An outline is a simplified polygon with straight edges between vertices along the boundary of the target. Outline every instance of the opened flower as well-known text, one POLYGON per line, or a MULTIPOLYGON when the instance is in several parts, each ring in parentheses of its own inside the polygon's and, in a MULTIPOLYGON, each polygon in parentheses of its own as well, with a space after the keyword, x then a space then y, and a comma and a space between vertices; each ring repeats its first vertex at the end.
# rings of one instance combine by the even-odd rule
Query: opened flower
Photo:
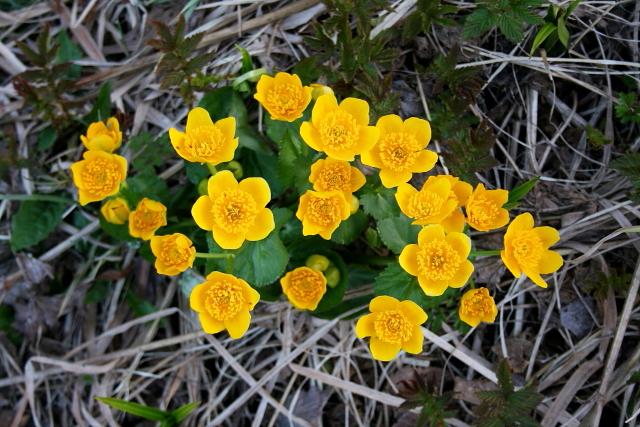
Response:
POLYGON ((488 289, 484 288, 470 289, 462 296, 459 311, 460 320, 475 328, 481 321, 484 322, 493 323, 497 315, 498 311, 494 300, 489 294, 488 289))
POLYGON ((312 165, 309 180, 313 185, 314 190, 319 191, 329 191, 336 190, 344 193, 346 197, 350 202, 351 194, 361 188, 367 180, 358 168, 351 166, 348 162, 329 158, 326 159, 320 159, 312 165))
POLYGON ((79 137, 87 150, 95 150, 108 152, 110 153, 119 148, 122 140, 122 133, 120 129, 118 120, 113 117, 107 120, 105 125, 103 121, 93 123, 89 125, 86 136, 82 135, 79 137))
POLYGON ((79 191, 79 203, 84 206, 88 203, 102 200, 117 193, 120 188, 120 184, 126 179, 127 167, 127 161, 121 156, 101 151, 88 151, 83 154, 83 160, 75 163, 71 166, 74 182, 79 191))
POLYGON ((388 115, 380 118, 376 124, 376 128, 380 130, 380 136, 376 145, 371 149, 362 153, 361 159, 364 164, 380 169, 380 177, 383 185, 388 188, 395 187, 410 180, 413 173, 426 172, 433 168, 438 158, 438 154, 425 149, 431 138, 431 129, 428 121, 417 118, 410 118, 404 121, 397 115, 388 115))
POLYGON ((413 276, 417 276, 419 284, 427 296, 441 296, 448 287, 459 288, 466 283, 474 270, 474 266, 467 258, 471 249, 471 242, 468 236, 462 233, 453 232, 445 235, 442 225, 431 225, 423 228, 418 235, 418 244, 411 244, 406 246, 400 255, 399 262, 403 269, 413 276))
POLYGON ((338 105, 336 98, 333 94, 326 94, 319 97, 313 109, 311 122, 304 122, 300 129, 300 135, 309 146, 317 151, 325 152, 328 156, 338 160, 353 161, 355 156, 371 149, 378 139, 380 130, 373 126, 368 126, 369 120, 369 106, 366 101, 353 98, 347 98, 338 105))
POLYGON ((283 292, 287 297, 290 303, 297 309, 302 310, 307 309, 312 311, 316 309, 318 304, 327 290, 327 280, 322 271, 304 266, 295 269, 289 272, 283 277, 280 280, 283 292))
POLYGON ((265 207, 271 199, 270 189, 266 181, 262 178, 247 178, 238 183, 231 171, 226 170, 219 172, 208 180, 208 195, 200 197, 193 206, 192 213, 197 225, 204 230, 212 231, 213 237, 217 244, 224 249, 238 249, 245 240, 256 241, 263 239, 275 228, 273 213, 265 207))
POLYGON ((235 117, 230 117, 219 120, 214 124, 208 112, 204 109, 199 107, 191 110, 188 115, 185 133, 179 131, 173 128, 168 129, 171 143, 181 157, 190 162, 209 163, 215 165, 233 160, 235 150, 238 145, 238 138, 234 138, 236 127, 235 117))
POLYGON ((150 240, 159 228, 167 224, 166 217, 166 207, 161 203, 144 197, 138 204, 136 210, 132 211, 129 216, 129 234, 133 237, 140 238, 143 240, 150 240))
POLYGON ((563 264, 563 259, 557 252, 549 250, 549 247, 558 242, 560 238, 557 230, 551 227, 534 227, 534 221, 532 215, 527 212, 516 217, 509 226, 504 237, 505 248, 501 253, 501 258, 507 267, 515 277, 520 277, 522 272, 535 283, 544 288, 548 287, 546 281, 541 278, 540 274, 548 274, 558 270, 563 264))
POLYGON ((302 117, 304 111, 312 99, 312 93, 313 89, 302 85, 300 78, 296 74, 291 75, 283 72, 278 72, 274 78, 264 74, 260 78, 257 85, 257 92, 254 96, 270 114, 272 120, 278 120, 290 122, 302 117))
POLYGON ((371 313, 360 318, 356 325, 356 334, 358 338, 370 337, 370 349, 374 359, 382 361, 391 361, 401 349, 409 353, 418 354, 422 351, 424 337, 422 333, 420 325, 424 323, 428 317, 424 310, 412 301, 399 301, 393 297, 385 296, 379 296, 371 300, 369 309, 371 313))
POLYGON ((464 206, 466 203, 473 190, 471 185, 457 178, 450 175, 440 175, 436 176, 430 176, 427 181, 428 184, 439 178, 445 178, 451 183, 451 190, 449 193, 448 200, 455 200, 457 204, 456 208, 445 218, 440 222, 446 233, 455 232, 463 232, 465 223, 464 216, 460 208, 464 206))
POLYGON ((180 233, 163 236, 155 236, 151 238, 151 249, 156 258, 155 266, 158 273, 170 276, 179 274, 192 266, 195 259, 196 248, 192 246, 192 241, 184 235, 180 233))
POLYGON ((414 224, 420 225, 435 224, 439 223, 449 216, 456 208, 458 203, 457 200, 450 197, 452 183, 445 177, 436 177, 425 182, 421 190, 419 191, 409 184, 403 182, 399 185, 395 196, 399 206, 403 213, 409 217, 415 219, 414 224))
POLYGON ((120 197, 116 197, 116 198, 109 200, 104 204, 100 210, 101 213, 107 222, 114 224, 120 225, 127 221, 130 213, 129 207, 125 199, 120 197))
POLYGON ((325 239, 329 240, 332 234, 339 225, 341 221, 346 220, 350 215, 350 202, 345 199, 344 193, 335 190, 331 191, 319 192, 308 190, 305 194, 300 197, 300 203, 295 216, 303 222, 303 235, 313 235, 318 234, 325 239))
POLYGON ((228 274, 213 272, 206 277, 207 281, 196 286, 190 296, 190 305, 193 310, 199 313, 199 319, 202 325, 204 332, 214 334, 226 329, 232 339, 237 339, 243 336, 249 328, 251 317, 250 313, 261 297, 259 293, 248 285, 245 281, 228 274))
POLYGON ((465 208, 467 216, 466 221, 470 226, 479 231, 487 231, 503 227, 509 222, 509 212, 501 207, 507 202, 509 193, 505 190, 500 189, 494 190, 485 190, 484 184, 479 184, 468 199, 465 208))

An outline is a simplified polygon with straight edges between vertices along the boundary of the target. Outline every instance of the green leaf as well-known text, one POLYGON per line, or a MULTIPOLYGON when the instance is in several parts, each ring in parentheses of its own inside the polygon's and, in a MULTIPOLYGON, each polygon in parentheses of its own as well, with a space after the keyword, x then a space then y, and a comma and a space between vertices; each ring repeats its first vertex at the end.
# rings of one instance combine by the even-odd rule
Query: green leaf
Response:
POLYGON ((162 203, 166 206, 169 202, 170 198, 170 193, 167 184, 160 178, 156 175, 148 174, 145 173, 126 180, 127 185, 121 189, 121 194, 127 201, 129 203, 132 210, 136 207, 139 201, 145 197, 162 203))
POLYGON ((135 242, 140 240, 129 235, 128 222, 120 225, 110 223, 106 220, 102 214, 99 214, 99 218, 101 229, 111 236, 119 240, 129 242, 135 242))
POLYGON ((599 149, 608 144, 612 142, 612 139, 606 138, 602 132, 588 123, 586 129, 585 128, 588 143, 594 148, 599 149))
POLYGON ((251 56, 248 51, 239 45, 235 43, 235 47, 241 52, 242 56, 242 65, 239 74, 244 74, 249 72, 253 70, 254 68, 251 56))
POLYGON ((498 381, 498 383, 503 392, 509 393, 514 391, 514 386, 511 380, 511 372, 510 367, 506 358, 504 358, 499 365, 496 374, 498 381))
POLYGON ((568 18, 569 16, 573 11, 579 4, 581 0, 574 0, 566 11, 565 16, 566 17, 568 18))
POLYGON ((110 282, 103 280, 96 280, 89 289, 86 293, 83 299, 83 304, 91 304, 98 303, 104 301, 107 297, 111 288, 110 282))
POLYGON ((407 245, 416 243, 418 234, 422 227, 418 225, 412 225, 413 220, 402 213, 398 216, 384 219, 377 221, 377 225, 380 237, 385 245, 395 254, 400 254, 407 245))
POLYGON ((177 423, 181 422, 198 406, 199 406, 201 402, 193 402, 188 404, 184 405, 173 411, 171 413, 177 423))
POLYGON ((37 147, 38 151, 43 151, 49 149, 54 143, 58 137, 57 132, 54 127, 50 125, 45 128, 40 132, 39 136, 38 145, 37 147))
POLYGON ((530 191, 540 178, 536 177, 511 190, 509 193, 508 199, 503 208, 508 210, 513 208, 516 203, 530 191))
POLYGON ((208 111, 211 117, 214 122, 230 116, 229 114, 233 97, 235 92, 232 87, 227 86, 216 89, 215 91, 207 93, 199 102, 198 106, 208 111))
POLYGON ((34 245, 45 239, 56 227, 62 220, 62 215, 68 207, 64 204, 55 202, 26 200, 22 202, 18 211, 12 218, 11 231, 11 250, 18 251, 34 245))
POLYGON ((570 36, 569 32, 565 24, 564 19, 560 18, 558 20, 558 38, 565 47, 566 49, 568 46, 570 36))
POLYGON ((201 180, 209 177, 210 173, 206 166, 199 163, 185 161, 185 172, 188 179, 192 184, 197 185, 199 184, 201 180))
POLYGON ((285 187, 278 178, 277 173, 277 168, 278 158, 274 155, 263 154, 259 152, 243 148, 241 152, 243 169, 245 177, 261 177, 265 179, 269 185, 271 192, 271 197, 276 198, 284 192, 285 187))
POLYGON ((273 282, 283 274, 289 260, 289 255, 278 235, 278 230, 274 230, 265 239, 254 242, 247 242, 235 259, 233 271, 234 275, 246 281, 254 287, 259 287, 267 285, 273 282))
POLYGON ((365 214, 359 209, 355 214, 350 215, 346 220, 341 222, 339 226, 333 233, 331 237, 331 241, 341 244, 346 245, 350 244, 360 237, 369 224, 369 220, 365 214))
POLYGON ((530 56, 532 56, 534 52, 553 32, 557 30, 555 23, 547 22, 541 27, 533 41, 532 47, 530 51, 530 56))
MULTIPOLYGON (((54 63, 56 64, 60 64, 80 59, 83 57, 82 52, 71 40, 65 30, 61 30, 56 37, 56 41, 61 45, 54 63)), ((77 79, 80 75, 81 65, 73 64, 65 74, 64 78, 71 79, 77 79)))
POLYGON ((108 80, 107 82, 103 84, 99 92, 95 103, 90 113, 84 117, 84 121, 88 123, 103 121, 110 117, 111 109, 111 102, 110 98, 111 90, 111 84, 108 80))
POLYGON ((399 301, 410 300, 422 307, 428 306, 429 302, 428 298, 418 283, 417 277, 411 275, 407 272, 396 262, 389 265, 377 278, 374 283, 374 291, 376 296, 386 295, 398 299, 399 301))
POLYGON ((166 421, 170 414, 158 409, 132 402, 128 402, 120 399, 103 397, 93 397, 97 400, 122 411, 153 421, 160 422, 166 421))
POLYGON ((302 153, 302 144, 304 144, 290 129, 286 129, 284 135, 279 143, 280 147, 278 158, 277 175, 284 187, 292 187, 295 183, 294 179, 296 175, 296 169, 302 167, 299 163, 302 153))
POLYGON ((377 220, 400 215, 400 209, 395 198, 395 193, 394 189, 388 189, 381 186, 372 188, 371 187, 363 189, 363 193, 360 199, 360 203, 366 213, 372 216, 377 220))

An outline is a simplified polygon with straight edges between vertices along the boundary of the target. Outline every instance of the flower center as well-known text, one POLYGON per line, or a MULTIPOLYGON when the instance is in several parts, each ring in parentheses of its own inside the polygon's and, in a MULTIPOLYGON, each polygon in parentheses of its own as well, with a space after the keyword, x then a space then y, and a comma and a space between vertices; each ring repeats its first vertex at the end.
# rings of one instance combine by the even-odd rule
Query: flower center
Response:
POLYGON ((145 230, 157 229, 164 224, 164 218, 161 212, 158 212, 150 210, 144 204, 133 214, 133 221, 135 225, 138 229, 145 230))
POLYGON ((355 118, 349 113, 339 109, 335 109, 327 114, 322 121, 319 128, 320 135, 324 144, 335 150, 346 149, 356 144, 359 137, 360 126, 356 122, 355 118))
POLYGON ((341 219, 341 211, 340 207, 342 204, 338 195, 333 196, 326 198, 322 198, 311 195, 309 202, 307 213, 311 220, 320 225, 328 225, 341 219))
POLYGON ((399 345, 410 339, 413 334, 413 326, 402 311, 394 310, 388 310, 378 314, 374 324, 376 335, 379 339, 387 343, 399 345))
POLYGON ((467 212, 470 222, 474 223, 486 228, 490 228, 494 220, 499 214, 499 207, 493 202, 482 196, 476 196, 467 206, 467 212))
POLYGON ((198 157, 208 157, 214 155, 219 152, 224 145, 224 136, 221 130, 214 125, 205 125, 191 130, 185 135, 184 142, 184 148, 191 156, 198 157))
POLYGON ((168 265, 179 265, 183 264, 188 261, 189 255, 190 255, 188 249, 179 247, 176 241, 178 236, 172 236, 165 241, 162 248, 162 252, 161 257, 163 262, 168 265))
POLYGON ((492 311, 493 301, 491 297, 483 293, 482 289, 477 289, 471 298, 462 302, 461 307, 462 313, 466 314, 471 317, 479 318, 483 318, 484 316, 492 311))
POLYGON ((337 190, 343 192, 350 192, 351 188, 350 179, 351 181, 351 171, 349 166, 345 167, 338 164, 332 164, 324 167, 319 175, 318 181, 322 189, 326 191, 337 190))
POLYGON ((275 86, 267 95, 267 102, 271 110, 279 115, 286 116, 294 113, 298 111, 303 100, 303 93, 302 88, 292 84, 288 83, 275 86))
POLYGON ((451 280, 458 270, 462 260, 458 252, 447 242, 443 240, 434 240, 421 247, 417 255, 419 274, 425 276, 429 279, 438 281, 443 280, 451 280))
POLYGON ((121 180, 121 174, 115 163, 101 158, 97 158, 86 162, 86 166, 82 174, 82 178, 86 191, 92 194, 99 195, 110 192, 118 185, 121 180))
POLYGON ((381 159, 385 167, 395 171, 401 171, 410 168, 414 164, 420 153, 421 147, 415 137, 405 133, 387 133, 378 144, 380 151, 381 159))
POLYGON ((212 211, 217 225, 225 231, 231 233, 246 233, 253 224, 257 213, 257 205, 250 193, 237 189, 230 191, 225 191, 215 200, 212 211))
POLYGON ((410 217, 420 220, 428 220, 432 216, 440 214, 442 206, 445 200, 437 194, 432 192, 423 190, 412 195, 409 201, 407 210, 411 214, 410 217))
POLYGON ((223 321, 233 319, 243 307, 246 302, 240 286, 226 281, 213 282, 210 287, 206 292, 205 307, 208 313, 215 319, 219 321, 223 321))
POLYGON ((302 269, 294 272, 289 290, 289 293, 293 295, 298 300, 302 302, 310 302, 317 301, 325 292, 325 285, 321 277, 322 273, 316 270, 308 271, 310 270, 302 269))
POLYGON ((531 230, 519 232, 516 238, 512 241, 513 255, 521 266, 525 266, 530 268, 537 267, 544 250, 542 243, 538 235, 531 230))

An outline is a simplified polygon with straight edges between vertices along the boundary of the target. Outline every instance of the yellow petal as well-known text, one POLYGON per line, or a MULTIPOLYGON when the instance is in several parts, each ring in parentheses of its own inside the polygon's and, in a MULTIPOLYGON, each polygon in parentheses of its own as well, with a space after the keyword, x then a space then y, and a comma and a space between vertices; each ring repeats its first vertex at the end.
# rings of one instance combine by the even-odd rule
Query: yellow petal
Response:
POLYGON ((191 310, 192 309, 197 312, 206 312, 205 302, 207 297, 206 293, 209 289, 209 285, 206 281, 194 287, 189 298, 191 310))
POLYGON ((474 270, 474 266, 470 261, 465 259, 460 265, 458 270, 450 281, 448 286, 454 288, 459 288, 465 285, 468 281, 470 277, 474 270))
POLYGON ((445 239, 459 254, 462 259, 466 259, 468 257, 471 250, 471 242, 470 238, 466 235, 462 233, 456 232, 446 235, 445 239))
POLYGON ((380 151, 374 146, 371 150, 365 151, 361 153, 361 157, 360 159, 363 164, 374 167, 380 169, 384 167, 384 164, 380 156, 380 151))
POLYGON ((510 250, 502 250, 500 253, 502 261, 509 270, 516 278, 520 277, 522 271, 517 261, 513 256, 510 250))
POLYGON ((294 74, 292 75, 288 73, 282 72, 278 72, 275 77, 275 80, 274 85, 290 84, 301 87, 302 85, 300 78, 296 75, 294 74))
POLYGON ((107 131, 107 128, 105 124, 101 121, 99 122, 95 122, 90 124, 87 130, 87 138, 90 140, 94 138, 99 134, 107 131))
POLYGON ((254 177, 250 178, 246 178, 239 183, 239 189, 248 193, 252 196, 258 207, 262 208, 266 206, 270 202, 271 198, 271 194, 269 186, 265 179, 258 177, 254 177))
POLYGON ((408 208, 411 198, 419 191, 409 184, 403 183, 398 185, 396 192, 395 197, 400 208, 405 215, 409 215, 408 208))
POLYGON ((397 115, 387 115, 379 118, 375 125, 380 131, 382 136, 386 134, 393 133, 398 133, 402 132, 403 124, 402 119, 397 115))
POLYGON ((522 231, 532 230, 534 226, 534 219, 530 213, 524 213, 519 215, 512 221, 507 230, 507 234, 514 237, 522 231))
POLYGON ((314 222, 306 216, 301 220, 303 223, 303 228, 302 232, 303 236, 314 235, 318 234, 325 230, 325 226, 314 222))
POLYGON ((415 137, 418 142, 423 148, 427 146, 431 138, 431 128, 429 122, 425 120, 413 117, 404 121, 403 128, 403 132, 411 135, 415 137))
POLYGON ((198 198, 191 211, 193 217, 197 225, 201 228, 205 230, 212 230, 215 223, 215 219, 212 211, 213 207, 213 204, 211 200, 208 196, 202 196, 198 198))
POLYGON ((351 167, 351 182, 350 180, 351 191, 354 192, 358 190, 366 183, 366 179, 362 172, 357 168, 355 167, 351 167))
POLYGON ((240 310, 236 317, 232 319, 223 321, 226 328, 231 338, 236 339, 241 338, 246 332, 250 326, 251 316, 247 310, 240 310))
POLYGON ((476 327, 480 324, 481 319, 477 317, 469 315, 466 311, 459 309, 459 314, 460 320, 466 323, 472 327, 476 327))
POLYGON ((427 279, 425 276, 418 276, 419 284, 427 296, 439 296, 443 294, 447 288, 449 282, 444 280, 436 281, 427 279))
POLYGON ((238 279, 241 285, 243 294, 249 310, 253 310, 255 306, 260 300, 260 293, 247 284, 248 283, 241 279, 238 279))
POLYGON ((293 276, 293 272, 291 271, 284 275, 280 280, 280 282, 283 292, 283 293, 287 294, 290 286, 291 284, 291 280, 293 276))
POLYGON ((499 189, 494 190, 489 190, 484 193, 484 196, 489 200, 493 201, 497 205, 495 206, 501 207, 507 202, 509 193, 507 190, 499 189))
POLYGON ((238 249, 244 243, 246 235, 245 233, 230 233, 226 231, 214 224, 212 228, 213 237, 216 242, 221 248, 226 249, 238 249))
MULTIPOLYGON (((369 106, 367 102, 363 100, 355 98, 346 98, 340 103, 339 108, 344 111, 348 112, 355 120, 357 124, 363 127, 367 126, 369 123, 369 106)), ((379 134, 379 130, 375 131, 379 134)))
POLYGON ((377 313, 372 313, 366 315, 362 317, 357 321, 356 328, 356 335, 358 338, 362 338, 371 336, 375 336, 376 332, 374 323, 378 315, 377 313))
POLYGON ((208 184, 208 194, 212 201, 215 201, 222 193, 226 191, 230 191, 234 190, 238 188, 238 183, 234 176, 232 172, 228 170, 224 170, 217 173, 209 179, 208 184))
POLYGON ((540 274, 529 269, 524 269, 523 267, 523 273, 528 277, 537 285, 543 288, 547 288, 547 285, 546 281, 541 278, 540 274))
POLYGON ((385 311, 388 310, 396 310, 399 302, 397 299, 392 297, 382 295, 384 296, 379 296, 372 299, 369 306, 369 309, 372 313, 385 311))
POLYGON ((162 253, 164 238, 165 236, 155 236, 150 240, 150 245, 153 255, 157 257, 160 257, 162 253))
POLYGON ((360 154, 367 151, 371 150, 375 146, 379 139, 380 133, 379 129, 375 127, 371 126, 362 126, 360 130, 359 140, 356 146, 355 150, 355 154, 360 154))
POLYGON ((410 274, 414 276, 418 276, 418 270, 419 268, 417 258, 417 254, 420 250, 418 246, 419 245, 411 244, 406 246, 402 251, 399 257, 399 262, 402 268, 410 274))
POLYGON ((544 227, 539 227, 533 228, 533 231, 540 239, 544 248, 546 249, 559 241, 560 237, 558 231, 554 228, 546 226, 542 226, 544 227))
POLYGON ((253 224, 247 232, 246 236, 246 240, 253 241, 258 241, 266 238, 275 227, 274 219, 272 211, 264 207, 256 217, 253 224))
POLYGON ((202 325, 204 332, 207 333, 214 334, 220 332, 225 329, 225 325, 223 322, 213 318, 208 312, 204 311, 199 313, 199 319, 202 325))
MULTIPOLYGON (((300 128, 300 135, 304 142, 308 145, 313 149, 320 152, 324 151, 324 145, 321 137, 317 129, 312 123, 308 122, 303 122, 300 128)), ((326 94, 322 96, 327 96, 326 94)))
POLYGON ((432 169, 435 165, 438 159, 438 155, 436 153, 429 150, 422 150, 413 164, 410 168, 411 173, 419 173, 426 172, 432 169))
POLYGON ((436 178, 428 184, 425 182, 421 191, 428 191, 438 195, 441 199, 446 200, 448 199, 449 193, 451 189, 451 184, 448 179, 444 178, 436 178))
POLYGON ((234 139, 236 130, 236 119, 233 117, 227 117, 216 122, 215 125, 222 133, 225 139, 226 140, 230 140, 234 139))
POLYGON ((467 201, 473 190, 471 185, 463 181, 458 180, 455 184, 452 184, 451 192, 453 191, 458 201, 458 207, 461 207, 465 205, 467 201))
POLYGON ((563 260, 562 256, 558 253, 550 250, 546 250, 542 255, 538 265, 538 269, 539 273, 544 274, 548 274, 556 271, 560 269, 563 264, 563 260))
POLYGON ((275 82, 274 78, 265 74, 262 74, 259 80, 256 88, 257 92, 254 96, 254 98, 263 104, 266 102, 266 96, 269 91, 274 87, 275 82))
POLYGON ((402 343, 401 348, 408 353, 414 354, 418 354, 422 352, 423 348, 424 337, 422 333, 421 327, 418 325, 414 325, 413 330, 412 336, 406 341, 402 343))
POLYGON ((323 150, 328 156, 338 160, 346 161, 351 162, 349 161, 354 161, 356 152, 353 148, 345 149, 334 149, 329 146, 324 146, 323 150))
POLYGON ((409 170, 395 171, 388 169, 382 169, 380 172, 381 181, 384 187, 389 188, 397 187, 401 184, 407 183, 411 178, 412 174, 409 170))
POLYGON ((425 227, 419 232, 418 237, 418 245, 423 246, 430 242, 434 240, 444 240, 445 236, 444 230, 442 226, 438 224, 433 224, 435 225, 430 225, 425 227))
MULTIPOLYGON (((319 127, 322 121, 328 113, 338 108, 337 100, 335 96, 331 94, 326 94, 319 97, 316 102, 313 108, 312 113, 312 122, 315 128, 319 127)), ((316 151, 322 151, 321 149, 316 151)), ((302 128, 301 133, 302 135, 302 128)))
POLYGON ((213 122, 209 114, 204 108, 197 107, 193 109, 188 113, 186 128, 186 133, 191 133, 196 129, 202 127, 208 126, 212 126, 213 122))
MULTIPOLYGON (((140 202, 145 204, 143 205, 149 210, 156 212, 164 212, 166 211, 166 207, 161 203, 147 198, 145 198, 140 202)), ((140 207, 139 205, 138 208, 140 207)))
POLYGON ((372 337, 370 341, 370 347, 372 355, 376 360, 383 361, 389 361, 396 357, 401 348, 400 344, 387 343, 383 341, 376 337, 372 337))
POLYGON ((464 216, 459 208, 456 208, 449 216, 440 222, 440 225, 442 225, 445 233, 459 232, 459 233, 463 232, 464 228, 464 216))
POLYGON ((172 145, 178 154, 182 157, 183 157, 182 152, 182 144, 186 135, 182 132, 179 131, 174 128, 170 128, 168 132, 169 133, 170 141, 172 145))
POLYGON ((499 209, 499 211, 498 215, 494 221, 492 226, 491 229, 497 229, 502 227, 508 224, 510 219, 509 214, 509 212, 505 209, 499 209))
POLYGON ((333 233, 338 227, 340 223, 340 221, 335 222, 328 225, 322 230, 317 233, 319 235, 326 240, 330 240, 333 233))
POLYGON ((486 313, 481 320, 481 321, 489 323, 493 323, 498 314, 498 310, 495 304, 493 304, 492 309, 491 311, 486 313))
POLYGON ((396 309, 402 311, 412 324, 419 325, 423 324, 427 320, 428 316, 422 308, 412 301, 408 300, 400 301, 396 309))
MULTIPOLYGON (((309 180, 312 184, 316 184, 315 183, 325 165, 325 161, 324 159, 320 159, 315 162, 315 163, 311 165, 309 180)), ((319 191, 323 191, 322 189, 318 189, 314 186, 314 190, 319 191)))

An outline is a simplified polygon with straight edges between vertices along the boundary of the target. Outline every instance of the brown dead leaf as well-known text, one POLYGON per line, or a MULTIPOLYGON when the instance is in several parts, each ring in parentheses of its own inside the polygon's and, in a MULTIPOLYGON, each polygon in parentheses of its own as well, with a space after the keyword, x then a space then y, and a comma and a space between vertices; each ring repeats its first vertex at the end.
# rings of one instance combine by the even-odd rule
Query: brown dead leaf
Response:
POLYGON ((477 405, 483 402, 474 394, 480 391, 491 391, 499 389, 497 385, 486 379, 467 380, 460 377, 455 377, 454 382, 454 390, 457 394, 457 397, 469 403, 477 405))
MULTIPOLYGON (((507 348, 509 365, 514 373, 522 373, 527 367, 530 355, 533 348, 533 344, 529 338, 528 334, 526 332, 517 337, 506 337, 505 344, 507 348)), ((504 358, 501 345, 498 341, 492 348, 492 351, 501 358, 504 358)))
POLYGON ((16 257, 19 267, 23 274, 23 277, 29 281, 30 283, 37 284, 41 283, 46 277, 53 278, 53 271, 50 265, 40 261, 28 253, 18 253, 16 257))
POLYGON ((96 277, 96 280, 106 280, 113 281, 121 279, 128 277, 131 273, 133 269, 133 265, 129 265, 129 266, 122 270, 109 269, 102 272, 96 277))
MULTIPOLYGON (((293 409, 292 414, 305 420, 312 425, 321 425, 322 421, 323 409, 331 392, 328 390, 322 391, 315 387, 311 387, 306 391, 304 390, 299 393, 293 409)), ((290 425, 288 418, 281 413, 276 420, 276 427, 288 427, 292 425, 298 427, 301 425, 292 421, 290 425)), ((291 394, 287 399, 285 407, 290 407, 293 397, 291 394)))

